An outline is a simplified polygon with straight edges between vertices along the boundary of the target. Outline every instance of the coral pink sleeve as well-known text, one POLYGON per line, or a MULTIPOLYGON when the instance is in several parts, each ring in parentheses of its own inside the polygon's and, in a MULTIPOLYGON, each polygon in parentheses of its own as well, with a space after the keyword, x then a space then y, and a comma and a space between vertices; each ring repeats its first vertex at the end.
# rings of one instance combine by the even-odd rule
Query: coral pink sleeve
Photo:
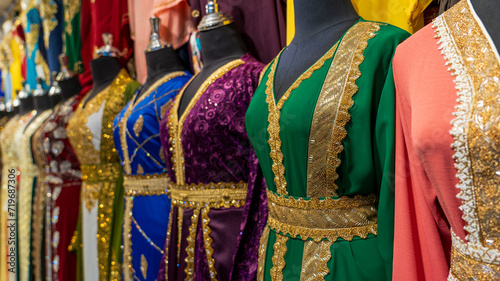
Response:
POLYGON ((450 227, 461 237, 465 238, 464 223, 461 217, 463 213, 459 210, 460 200, 455 196, 458 194, 456 174, 451 146, 453 139, 449 133, 457 96, 452 76, 448 70, 434 35, 434 30, 428 25, 400 45, 397 49, 393 64, 396 89, 396 147, 395 228, 393 280, 417 281, 428 280, 446 280, 448 274, 451 245, 450 227))

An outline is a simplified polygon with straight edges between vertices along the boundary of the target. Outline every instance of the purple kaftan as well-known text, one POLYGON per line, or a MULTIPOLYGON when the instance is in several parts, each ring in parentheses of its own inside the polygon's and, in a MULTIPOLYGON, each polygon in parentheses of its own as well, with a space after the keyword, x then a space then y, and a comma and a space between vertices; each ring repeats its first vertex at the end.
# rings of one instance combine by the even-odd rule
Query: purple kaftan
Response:
POLYGON ((259 239, 268 213, 250 212, 250 208, 266 208, 266 199, 254 185, 263 185, 262 177, 258 167, 258 162, 245 130, 245 113, 256 88, 263 65, 248 54, 239 59, 231 62, 220 68, 211 75, 202 86, 182 115, 177 114, 178 106, 184 90, 179 95, 163 117, 160 127, 161 140, 166 160, 167 171, 171 180, 170 191, 172 202, 171 225, 169 229, 165 253, 158 280, 185 280, 188 275, 194 280, 211 280, 209 276, 214 275, 219 280, 250 280, 255 276, 257 265, 257 254, 259 239))

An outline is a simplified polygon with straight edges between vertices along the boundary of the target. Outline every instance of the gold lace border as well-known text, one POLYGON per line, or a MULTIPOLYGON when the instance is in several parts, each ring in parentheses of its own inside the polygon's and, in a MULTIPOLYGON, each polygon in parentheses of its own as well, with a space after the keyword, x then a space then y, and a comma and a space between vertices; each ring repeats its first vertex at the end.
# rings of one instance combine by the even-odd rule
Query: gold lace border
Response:
POLYGON ((232 207, 240 207, 244 204, 247 194, 247 184, 243 182, 235 183, 217 183, 190 185, 179 185, 171 182, 167 185, 170 187, 170 193, 173 205, 185 208, 219 208, 223 207, 227 208, 232 207))
POLYGON ((448 278, 448 280, 469 280, 473 279, 479 281, 496 280, 500 274, 500 265, 489 263, 479 261, 473 258, 463 254, 454 247, 452 247, 451 256, 451 266, 448 278))
POLYGON ((154 174, 150 175, 125 175, 124 180, 125 196, 141 196, 158 195, 167 194, 168 192, 169 177, 168 174, 154 174))
POLYGON ((292 208, 308 210, 317 209, 327 210, 332 209, 348 209, 377 204, 378 198, 375 194, 371 194, 366 196, 361 195, 357 195, 351 198, 346 196, 338 198, 327 197, 322 199, 316 198, 311 198, 306 200, 302 198, 296 198, 289 196, 281 195, 272 191, 267 190, 268 201, 276 204, 282 206, 292 208))
POLYGON ((343 197, 336 199, 328 197, 324 199, 313 198, 306 200, 299 198, 287 197, 268 191, 268 197, 269 215, 268 224, 272 229, 285 235, 289 235, 294 238, 299 238, 305 241, 311 239, 317 242, 326 239, 330 241, 334 241, 340 238, 350 241, 355 236, 366 238, 369 233, 377 235, 377 210, 376 206, 377 198, 375 195, 362 196, 358 195, 353 198, 343 197))
POLYGON ((112 181, 116 179, 120 176, 122 168, 120 163, 107 163, 109 164, 95 165, 81 165, 82 179, 83 181, 88 183, 92 182, 107 181, 112 181))
POLYGON ((272 217, 268 217, 268 226, 273 230, 284 235, 289 235, 293 238, 302 239, 300 240, 306 241, 309 239, 319 242, 325 239, 329 241, 336 241, 339 237, 350 242, 356 236, 364 239, 370 234, 377 235, 377 226, 376 222, 364 226, 343 228, 327 229, 323 229, 309 228, 300 226, 292 225, 279 221, 272 217))

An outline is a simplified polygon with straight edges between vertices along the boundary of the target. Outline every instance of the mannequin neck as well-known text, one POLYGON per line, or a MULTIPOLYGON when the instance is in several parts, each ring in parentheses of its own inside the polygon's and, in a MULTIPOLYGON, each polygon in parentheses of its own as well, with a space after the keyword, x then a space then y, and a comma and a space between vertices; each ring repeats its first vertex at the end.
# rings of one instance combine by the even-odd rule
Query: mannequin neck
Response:
POLYGON ((34 97, 34 105, 37 112, 39 114, 48 109, 52 108, 52 106, 50 98, 47 93, 43 95, 34 97))
POLYGON ((63 81, 58 82, 59 85, 61 89, 61 95, 63 99, 63 100, 67 100, 72 97, 80 93, 81 89, 81 86, 79 80, 77 76, 73 77, 63 81))
POLYGON ((300 43, 317 34, 340 23, 360 19, 350 0, 293 0, 295 15, 295 34, 292 43, 300 43))
POLYGON ((61 94, 57 94, 55 95, 49 96, 49 97, 52 107, 54 107, 61 102, 63 97, 62 96, 61 94))
POLYGON ((121 69, 120 65, 117 58, 113 57, 100 57, 95 59, 90 62, 91 69, 94 86, 93 87, 92 93, 97 93, 101 91, 109 85, 117 75, 121 69))
POLYGON ((471 0, 472 5, 477 14, 483 23, 497 49, 500 48, 500 28, 498 25, 498 15, 497 13, 500 9, 500 1, 496 0, 471 0))
POLYGON ((20 103, 19 112, 20 115, 24 115, 34 110, 34 97, 30 95, 30 96, 27 97, 23 99, 20 99, 20 103))
POLYGON ((173 72, 178 71, 184 71, 185 69, 182 64, 175 51, 170 47, 166 47, 159 50, 153 51, 146 53, 147 71, 147 79, 141 91, 141 94, 148 90, 157 80, 166 75, 173 72))
POLYGON ((202 52, 204 67, 220 63, 223 61, 227 61, 231 59, 236 59, 241 57, 247 53, 247 48, 243 40, 234 23, 214 29, 200 32, 201 54, 202 52))

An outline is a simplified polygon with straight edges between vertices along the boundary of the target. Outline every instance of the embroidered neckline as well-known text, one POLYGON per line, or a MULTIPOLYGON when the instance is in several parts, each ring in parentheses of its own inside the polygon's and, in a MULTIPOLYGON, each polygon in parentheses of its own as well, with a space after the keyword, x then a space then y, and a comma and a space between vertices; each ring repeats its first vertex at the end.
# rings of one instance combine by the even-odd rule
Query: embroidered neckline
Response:
POLYGON ((169 136, 170 149, 172 153, 172 160, 173 166, 172 168, 176 176, 176 182, 179 184, 185 184, 184 165, 184 157, 182 145, 182 136, 181 138, 184 122, 192 109, 211 84, 228 72, 238 66, 246 62, 241 59, 236 59, 220 67, 207 78, 198 89, 179 119, 178 112, 181 99, 186 89, 197 75, 193 76, 184 86, 176 97, 173 103, 168 116, 169 136))
POLYGON ((266 83, 266 101, 268 105, 268 119, 269 125, 267 129, 269 136, 268 143, 271 149, 270 156, 273 161, 272 169, 275 176, 274 179, 278 194, 288 195, 287 188, 286 190, 287 185, 285 177, 285 168, 283 162, 283 155, 281 150, 280 129, 279 122, 282 108, 290 96, 292 91, 298 88, 303 81, 309 79, 313 73, 322 67, 327 60, 331 59, 336 51, 341 38, 334 46, 329 49, 326 53, 304 72, 297 79, 288 89, 279 100, 277 104, 274 93, 274 79, 277 66, 280 57, 284 49, 279 53, 276 59, 272 62, 266 83))
POLYGON ((146 92, 139 96, 140 90, 137 91, 135 95, 133 100, 129 103, 125 112, 122 118, 119 122, 120 142, 123 155, 123 167, 126 174, 132 174, 131 161, 128 150, 127 139, 127 131, 128 133, 127 124, 128 120, 134 108, 144 100, 155 90, 161 85, 169 81, 170 80, 180 76, 186 75, 186 73, 182 71, 177 71, 175 72, 169 73, 164 76, 158 80, 148 88, 146 92))

